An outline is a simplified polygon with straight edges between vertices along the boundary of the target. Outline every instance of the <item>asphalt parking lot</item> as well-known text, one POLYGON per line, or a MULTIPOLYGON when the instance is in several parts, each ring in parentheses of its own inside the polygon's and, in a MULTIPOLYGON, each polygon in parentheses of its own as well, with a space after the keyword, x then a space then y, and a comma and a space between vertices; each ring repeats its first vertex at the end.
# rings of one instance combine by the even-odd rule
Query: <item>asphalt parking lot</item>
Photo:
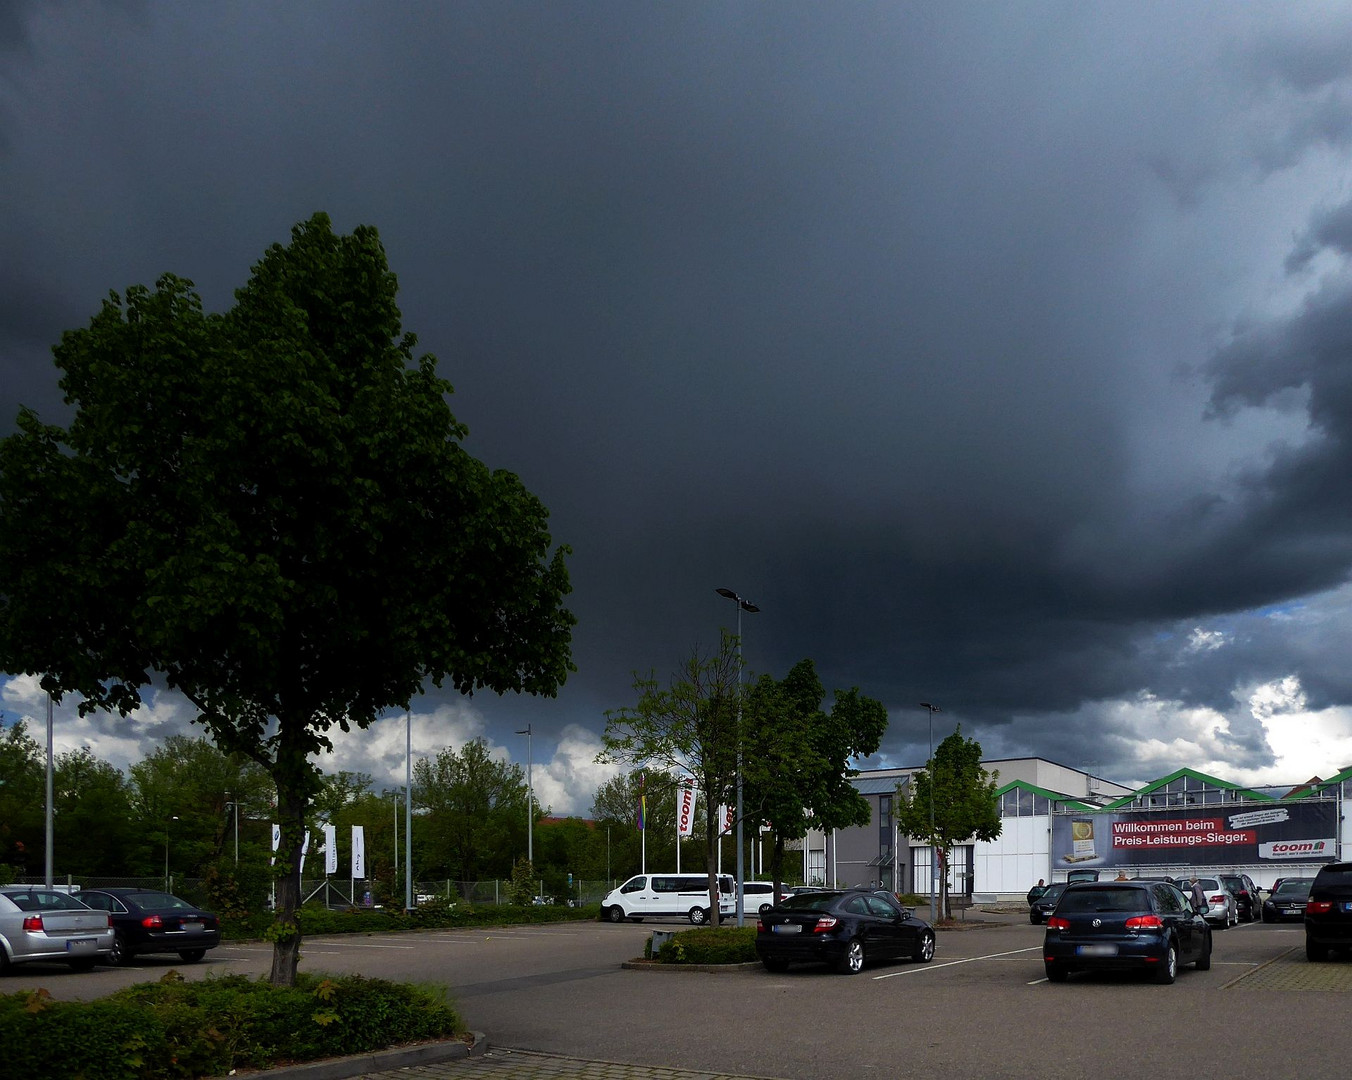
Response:
MULTIPOLYGON (((622 962, 639 955, 653 928, 678 929, 679 923, 579 923, 310 940, 304 945, 302 967, 443 984, 471 1027, 485 1033, 496 1052, 487 1060, 432 1066, 424 1075, 495 1075, 517 1049, 516 1065, 557 1066, 559 1059, 617 1063, 634 1068, 692 1070, 707 1075, 797 1078, 837 1077, 847 1071, 902 1076, 945 1071, 976 1077, 1080 1077, 1099 1069, 1209 1070, 1225 1059, 1260 1075, 1329 1074, 1342 1070, 1352 962, 1307 963, 1300 925, 1245 924, 1217 934, 1211 971, 1183 970, 1173 986, 1158 986, 1127 975, 1080 975, 1058 986, 1044 980, 1040 950, 1043 928, 1023 922, 939 934, 935 960, 927 966, 904 962, 869 967, 854 977, 808 968, 772 975, 755 966, 716 972, 624 969, 622 962)), ((271 951, 263 944, 223 946, 198 965, 183 965, 172 957, 139 957, 131 967, 77 975, 54 968, 17 968, 0 983, 6 992, 44 985, 57 997, 90 997, 176 969, 192 978, 223 971, 266 973, 271 951)), ((591 1075, 553 1071, 525 1075, 591 1075)))

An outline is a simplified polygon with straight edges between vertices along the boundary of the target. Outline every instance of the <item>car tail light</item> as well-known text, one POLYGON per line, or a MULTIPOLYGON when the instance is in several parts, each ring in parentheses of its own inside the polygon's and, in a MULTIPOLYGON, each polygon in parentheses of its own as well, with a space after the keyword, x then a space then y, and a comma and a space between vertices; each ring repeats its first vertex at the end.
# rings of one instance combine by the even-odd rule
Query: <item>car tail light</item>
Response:
POLYGON ((142 926, 148 928, 158 928, 164 925, 160 915, 152 915, 143 918, 141 921, 142 926))
POLYGON ((44 932, 44 927, 41 915, 33 916, 31 915, 24 918, 22 924, 22 929, 26 932, 44 932))
POLYGON ((1322 900, 1308 900, 1305 910, 1309 913, 1318 914, 1329 913, 1332 909, 1332 901, 1322 900))
POLYGON ((1151 915, 1138 916, 1126 919, 1125 928, 1130 930, 1152 928, 1161 928, 1163 924, 1159 916, 1151 914, 1151 915))
POLYGON ((1212 904, 1222 906, 1226 906, 1226 894, 1218 894, 1209 898, 1209 903, 1212 904))
POLYGON ((1070 930, 1070 920, 1060 917, 1053 916, 1047 919, 1046 926, 1048 930, 1070 930))
POLYGON ((823 933, 832 929, 837 925, 838 921, 835 916, 827 914, 819 917, 813 931, 815 933, 823 933))

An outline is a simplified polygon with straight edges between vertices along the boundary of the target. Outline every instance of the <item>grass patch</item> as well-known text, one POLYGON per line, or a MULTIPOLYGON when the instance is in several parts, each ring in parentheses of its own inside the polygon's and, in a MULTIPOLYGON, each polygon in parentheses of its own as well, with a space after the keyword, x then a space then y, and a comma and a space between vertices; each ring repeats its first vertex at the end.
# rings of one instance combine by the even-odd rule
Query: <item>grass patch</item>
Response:
POLYGON ((189 982, 172 970, 157 982, 135 985, 93 1002, 56 1001, 44 990, 0 996, 0 1037, 6 1078, 80 1077, 84 1080, 150 1080, 223 1076, 238 1068, 263 1068, 381 1049, 406 1043, 461 1036, 465 1031, 458 1015, 434 990, 357 976, 298 975, 295 987, 281 987, 235 974, 189 982))

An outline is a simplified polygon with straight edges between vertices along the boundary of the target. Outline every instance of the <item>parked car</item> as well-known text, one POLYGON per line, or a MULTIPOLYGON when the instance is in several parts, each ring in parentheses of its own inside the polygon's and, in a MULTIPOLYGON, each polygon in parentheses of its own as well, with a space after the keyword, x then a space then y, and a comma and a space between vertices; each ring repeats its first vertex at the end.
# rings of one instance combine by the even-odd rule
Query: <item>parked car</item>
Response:
MULTIPOLYGON (((633 877, 604 897, 601 904, 603 917, 614 923, 630 920, 640 923, 644 917, 673 916, 687 918, 694 925, 701 925, 709 921, 710 895, 707 875, 642 874, 633 877)), ((717 900, 721 920, 735 915, 735 882, 731 875, 724 874, 717 877, 717 900)))
POLYGON ((1092 970, 1141 970, 1150 972, 1158 983, 1173 983, 1179 967, 1193 962, 1199 971, 1211 968, 1212 931, 1201 912, 1194 911, 1187 897, 1175 886, 1165 882, 1121 882, 1071 883, 1062 895, 1054 913, 1047 921, 1043 950, 1046 975, 1051 982, 1064 982, 1071 973, 1092 970))
POLYGON ((1219 874, 1221 882, 1236 900, 1238 918, 1251 923, 1260 916, 1260 890, 1247 874, 1219 874))
POLYGON ((1313 962, 1327 960, 1330 948, 1346 949, 1352 946, 1352 862, 1326 864, 1320 869, 1312 882, 1304 914, 1307 959, 1313 962))
POLYGON ((1091 869, 1076 869, 1070 870, 1067 874, 1067 882, 1070 883, 1086 881, 1090 882, 1099 880, 1100 871, 1091 869))
MULTIPOLYGON (((773 883, 762 881, 743 881, 743 910, 745 915, 754 914, 772 907, 776 900, 773 883)), ((779 898, 782 899, 788 895, 787 891, 779 898)))
POLYGON ((1284 878, 1269 894, 1262 904, 1262 922, 1294 921, 1303 921, 1306 905, 1314 878, 1284 878))
POLYGON ((1044 923, 1054 910, 1059 899, 1069 883, 1056 883, 1047 887, 1043 892, 1030 906, 1030 922, 1035 925, 1044 923))
POLYGON ((793 962, 824 962, 847 974, 858 973, 867 961, 904 957, 926 964, 934 957, 935 935, 932 927, 888 896, 865 890, 830 891, 795 894, 758 916, 755 950, 766 970, 781 973, 793 962))
POLYGON ((80 895, 87 904, 109 913, 115 935, 107 963, 116 966, 124 965, 138 954, 177 953, 185 962, 197 962, 220 943, 220 926, 217 916, 165 891, 133 888, 85 889, 80 895))
POLYGON ((1041 896, 1046 890, 1047 886, 1040 879, 1039 883, 1031 887, 1028 892, 1026 898, 1030 908, 1041 896))
POLYGON ((95 910, 70 893, 41 887, 9 885, 0 888, 0 973, 11 964, 35 961, 63 961, 76 971, 88 970, 113 950, 114 933, 108 913, 95 910))
MULTIPOLYGON (((1238 902, 1217 876, 1198 876, 1197 879, 1204 893, 1208 907, 1204 914, 1207 921, 1226 929, 1239 923, 1238 902)), ((1191 876, 1184 876, 1178 887, 1186 894, 1191 894, 1191 876)))

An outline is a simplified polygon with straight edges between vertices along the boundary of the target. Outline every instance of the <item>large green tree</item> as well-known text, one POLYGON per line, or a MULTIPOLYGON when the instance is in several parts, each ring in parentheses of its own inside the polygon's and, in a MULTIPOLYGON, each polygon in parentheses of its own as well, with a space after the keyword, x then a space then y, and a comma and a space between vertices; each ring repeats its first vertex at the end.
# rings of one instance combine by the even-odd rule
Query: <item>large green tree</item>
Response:
POLYGON ((744 718, 744 814, 750 824, 769 824, 772 837, 771 875, 777 890, 782 886, 786 842, 803 838, 810 827, 826 831, 869 823, 869 803, 848 781, 857 773, 850 761, 876 753, 887 727, 887 713, 881 702, 861 694, 857 688, 835 691, 830 713, 823 711, 824 689, 811 660, 803 659, 780 682, 763 675, 748 694, 744 718))
POLYGON ((28 734, 26 721, 20 720, 0 728, 0 882, 28 873, 31 866, 41 868, 45 865, 45 819, 45 756, 39 744, 28 734))
POLYGON ((723 632, 717 649, 706 653, 696 647, 664 684, 653 674, 634 678, 635 705, 608 712, 600 760, 650 768, 649 781, 667 792, 678 778, 690 777, 704 798, 695 813, 704 820, 705 862, 711 900, 709 912, 717 923, 720 909, 713 899, 717 891, 717 805, 729 798, 736 780, 738 704, 741 692, 740 665, 736 636, 723 632))
MULTIPOLYGON (((484 877, 510 878, 515 856, 526 856, 527 840, 528 798, 525 772, 520 765, 493 757, 485 740, 476 737, 458 752, 449 748, 415 762, 413 773, 413 804, 422 811, 418 827, 425 836, 419 873, 471 882, 484 877)), ((540 807, 533 805, 538 820, 540 807)))
POLYGON ((571 668, 566 548, 553 549, 544 506, 510 472, 490 470, 460 446, 466 431, 449 410, 450 386, 401 325, 395 278, 373 227, 338 236, 322 213, 293 228, 290 244, 270 247, 224 314, 206 313, 190 281, 172 275, 109 297, 86 328, 66 332, 54 352, 72 421, 61 429, 25 409, 0 451, 0 670, 36 674, 54 695, 78 693, 82 709, 135 710, 154 673, 190 700, 221 749, 253 757, 274 779, 282 828, 272 980, 293 983, 299 951, 299 859, 307 804, 320 785, 314 755, 330 747, 329 730, 367 727, 387 708, 405 709, 428 681, 469 693, 479 688, 553 695, 571 668))
POLYGON ((939 914, 948 919, 948 869, 953 846, 971 840, 990 841, 1000 836, 1002 824, 995 798, 998 771, 987 772, 981 765, 982 749, 976 740, 963 738, 959 727, 939 744, 926 768, 913 773, 909 783, 901 786, 895 804, 899 830, 912 838, 923 839, 937 853, 939 873, 939 914))

